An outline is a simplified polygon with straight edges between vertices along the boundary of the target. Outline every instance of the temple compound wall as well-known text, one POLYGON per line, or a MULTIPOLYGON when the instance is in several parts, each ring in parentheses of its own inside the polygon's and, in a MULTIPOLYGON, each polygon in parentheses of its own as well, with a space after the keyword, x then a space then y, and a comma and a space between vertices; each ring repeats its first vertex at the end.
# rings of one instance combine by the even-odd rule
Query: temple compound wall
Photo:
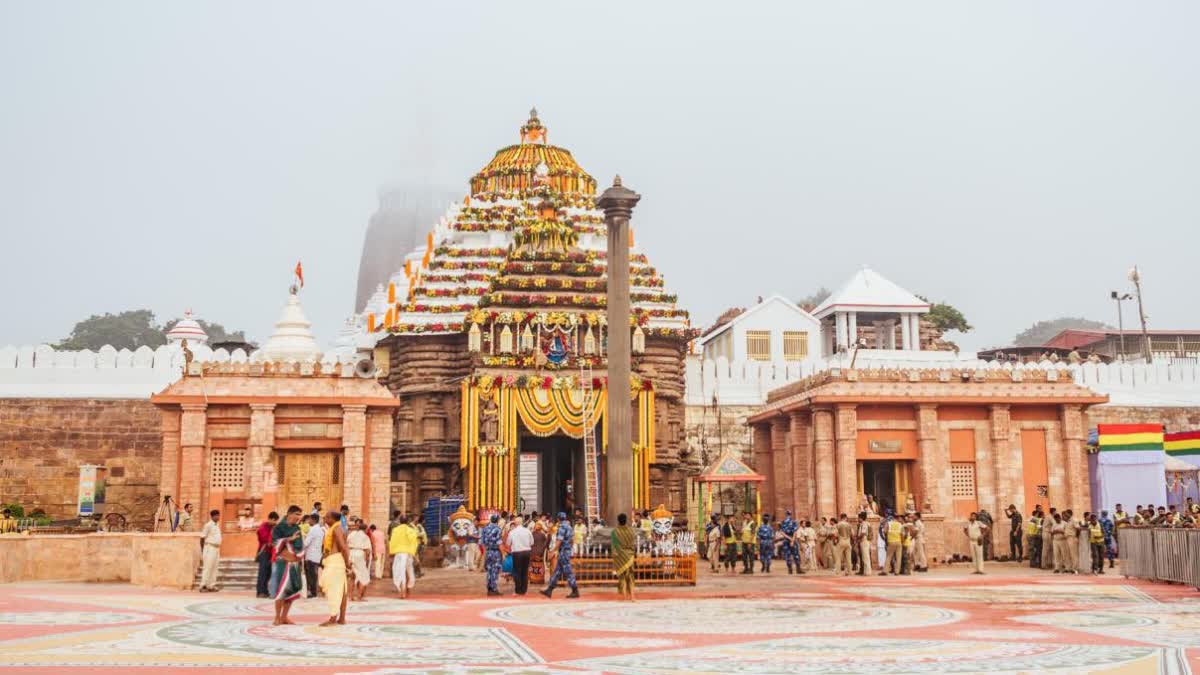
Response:
POLYGON ((1086 448, 1088 408, 1108 400, 1053 371, 837 370, 825 372, 771 393, 763 410, 751 417, 754 468, 767 476, 763 498, 764 511, 777 513, 789 508, 809 518, 858 513, 869 500, 877 503, 877 510, 922 511, 929 528, 929 542, 935 558, 967 552, 965 539, 957 535, 969 513, 985 509, 998 519, 1010 503, 1026 514, 1037 503, 1084 512, 1090 505, 1086 448))
POLYGON ((162 441, 160 412, 146 399, 2 398, 0 402, 0 502, 21 504, 28 512, 39 508, 54 520, 75 518, 77 510, 81 464, 107 467, 105 510, 125 515, 131 527, 148 529, 157 503, 162 441))

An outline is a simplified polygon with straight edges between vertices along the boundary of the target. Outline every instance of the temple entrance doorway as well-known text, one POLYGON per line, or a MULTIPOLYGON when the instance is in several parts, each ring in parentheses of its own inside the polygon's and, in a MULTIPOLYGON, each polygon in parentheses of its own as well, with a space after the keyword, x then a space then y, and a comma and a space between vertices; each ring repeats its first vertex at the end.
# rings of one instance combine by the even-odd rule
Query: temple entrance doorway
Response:
POLYGON ((863 460, 858 463, 860 472, 859 493, 870 496, 875 502, 877 506, 877 511, 881 516, 889 509, 896 511, 897 507, 896 494, 896 466, 897 462, 889 460, 863 460))
POLYGON ((321 502, 325 510, 335 509, 340 506, 342 499, 341 463, 342 451, 298 451, 276 451, 276 470, 280 480, 278 510, 282 514, 289 505, 298 505, 307 513, 315 502, 321 502))
POLYGON ((561 511, 571 513, 576 508, 584 509, 586 496, 582 440, 562 435, 553 435, 548 437, 525 436, 520 439, 520 450, 518 466, 518 479, 519 497, 517 505, 518 510, 526 512, 538 511, 555 514, 561 511))

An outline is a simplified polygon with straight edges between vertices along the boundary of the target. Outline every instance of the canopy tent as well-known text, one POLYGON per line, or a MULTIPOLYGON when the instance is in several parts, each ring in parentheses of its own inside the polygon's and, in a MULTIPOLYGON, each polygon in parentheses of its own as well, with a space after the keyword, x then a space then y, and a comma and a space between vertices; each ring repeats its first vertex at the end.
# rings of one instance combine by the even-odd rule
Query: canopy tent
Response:
POLYGON ((1184 506, 1188 497, 1200 504, 1200 431, 1189 431, 1165 435, 1166 456, 1164 464, 1168 505, 1184 506))
MULTIPOLYGON (((750 501, 749 497, 751 484, 756 485, 765 481, 766 477, 756 472, 741 460, 734 456, 730 451, 725 451, 719 458, 696 477, 695 482, 701 485, 701 489, 707 486, 707 497, 702 493, 700 502, 701 508, 707 508, 707 513, 712 514, 713 484, 726 483, 744 483, 747 489, 745 510, 750 511, 750 501)), ((761 511, 761 496, 756 489, 754 497, 754 510, 756 514, 761 511)), ((697 522, 701 531, 707 520, 703 513, 700 513, 697 522)))
POLYGON ((1165 459, 1163 426, 1159 424, 1101 424, 1089 437, 1089 443, 1095 450, 1088 456, 1091 488, 1091 507, 1093 511, 1108 510, 1112 512, 1118 502, 1126 507, 1138 504, 1166 504, 1166 486, 1162 479, 1165 459))

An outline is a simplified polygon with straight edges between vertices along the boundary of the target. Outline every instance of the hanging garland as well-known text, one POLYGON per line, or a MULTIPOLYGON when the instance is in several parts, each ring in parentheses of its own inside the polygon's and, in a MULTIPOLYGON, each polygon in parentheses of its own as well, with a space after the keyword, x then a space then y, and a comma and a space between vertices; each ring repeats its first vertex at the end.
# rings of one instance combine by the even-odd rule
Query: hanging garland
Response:
POLYGON ((499 270, 504 263, 502 260, 468 261, 447 260, 438 258, 432 261, 429 268, 431 271, 436 270, 499 270))

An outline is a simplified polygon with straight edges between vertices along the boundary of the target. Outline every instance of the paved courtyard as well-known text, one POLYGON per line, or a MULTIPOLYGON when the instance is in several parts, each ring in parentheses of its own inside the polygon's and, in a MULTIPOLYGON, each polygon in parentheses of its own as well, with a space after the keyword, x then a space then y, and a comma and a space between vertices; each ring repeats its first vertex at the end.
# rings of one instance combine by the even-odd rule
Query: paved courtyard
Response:
POLYGON ((12 584, 0 594, 0 670, 7 672, 109 672, 190 670, 201 667, 253 670, 272 665, 294 673, 820 673, 1031 672, 1186 673, 1200 666, 1200 595, 1194 589, 1132 581, 1109 575, 1100 579, 1037 573, 1015 566, 996 565, 987 577, 971 577, 963 567, 912 577, 753 576, 703 576, 697 588, 647 590, 636 605, 617 603, 612 592, 586 589, 581 600, 481 596, 482 576, 436 569, 424 578, 415 598, 402 601, 385 594, 389 586, 379 583, 368 602, 352 604, 348 626, 317 628, 327 608, 322 600, 299 600, 292 613, 299 625, 273 628, 271 604, 245 592, 209 594, 151 590, 125 585, 73 584, 12 584))

